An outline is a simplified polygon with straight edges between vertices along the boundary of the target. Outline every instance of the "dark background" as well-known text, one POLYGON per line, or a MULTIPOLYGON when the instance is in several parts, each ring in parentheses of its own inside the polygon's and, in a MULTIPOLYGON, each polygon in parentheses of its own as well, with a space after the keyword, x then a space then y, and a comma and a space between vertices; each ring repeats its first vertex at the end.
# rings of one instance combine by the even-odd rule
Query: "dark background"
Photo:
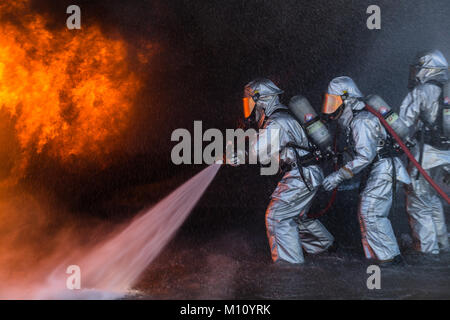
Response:
MULTIPOLYGON (((364 94, 377 93, 397 109, 407 92, 408 66, 418 51, 437 48, 450 58, 450 4, 448 0, 363 1, 300 1, 296 0, 274 1, 191 1, 118 1, 49 1, 33 0, 33 10, 48 16, 49 28, 60 28, 65 22, 67 5, 78 4, 82 11, 82 25, 100 24, 107 34, 120 33, 135 50, 144 39, 160 44, 162 48, 152 59, 148 70, 139 70, 148 75, 145 89, 136 107, 136 114, 129 142, 110 167, 101 170, 94 168, 74 172, 43 159, 35 159, 26 182, 32 186, 50 190, 67 206, 75 212, 109 218, 127 218, 149 203, 158 199, 203 167, 188 165, 176 166, 171 163, 170 152, 175 143, 170 141, 172 130, 184 127, 193 132, 193 120, 203 120, 203 128, 234 128, 241 113, 241 102, 243 86, 256 77, 269 77, 285 91, 282 100, 286 103, 293 94, 304 94, 318 110, 328 83, 334 76, 347 75, 352 76, 364 94), (153 184, 152 191, 146 192, 143 200, 130 207, 108 206, 104 204, 114 196, 119 197, 132 187, 153 184), (368 30, 366 8, 373 4, 381 6, 381 30, 368 30)), ((214 232, 226 225, 256 225, 258 229, 263 228, 263 214, 278 177, 261 177, 257 168, 222 168, 200 205, 184 228, 189 235, 198 232, 214 232)), ((332 230, 353 238, 358 233, 355 216, 357 195, 352 191, 340 194, 330 226, 332 230), (350 208, 348 222, 339 208, 350 208)), ((328 195, 321 194, 321 199, 327 199, 328 195)))

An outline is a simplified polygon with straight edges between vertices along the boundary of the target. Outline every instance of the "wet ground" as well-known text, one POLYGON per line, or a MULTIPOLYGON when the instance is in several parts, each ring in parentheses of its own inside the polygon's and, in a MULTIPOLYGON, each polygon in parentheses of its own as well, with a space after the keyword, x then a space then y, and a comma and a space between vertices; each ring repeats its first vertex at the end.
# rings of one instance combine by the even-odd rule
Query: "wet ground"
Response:
MULTIPOLYGON (((164 251, 144 272, 135 287, 138 294, 129 297, 135 299, 450 299, 450 254, 442 254, 435 262, 412 252, 407 219, 403 206, 404 196, 400 189, 395 210, 390 217, 407 264, 402 267, 395 267, 381 270, 381 290, 369 290, 366 283, 369 276, 367 272, 368 263, 363 257, 356 214, 357 193, 353 191, 340 192, 333 209, 321 220, 334 235, 339 245, 337 252, 315 256, 306 256, 306 265, 297 267, 279 267, 271 263, 265 231, 264 212, 276 179, 269 180, 245 171, 231 171, 227 168, 223 168, 186 222, 164 251), (230 188, 238 178, 247 181, 247 185, 240 185, 235 188, 230 188)), ((119 204, 125 212, 134 211, 145 205, 149 199, 155 201, 193 173, 151 185, 144 185, 119 193, 117 199, 112 198, 106 207, 111 208, 110 204, 119 204)), ((329 197, 322 193, 312 210, 318 210, 329 197)), ((446 206, 447 217, 450 212, 446 206)))
POLYGON ((278 267, 267 261, 266 257, 246 254, 238 257, 238 250, 218 250, 211 244, 194 252, 188 248, 165 254, 145 272, 137 287, 141 294, 137 298, 146 299, 450 299, 450 255, 441 258, 439 262, 425 262, 413 256, 405 255, 409 265, 381 270, 381 290, 369 290, 366 284, 368 276, 366 272, 367 264, 359 256, 358 252, 353 252, 349 249, 344 249, 339 253, 317 257, 308 257, 306 265, 298 267, 278 267))

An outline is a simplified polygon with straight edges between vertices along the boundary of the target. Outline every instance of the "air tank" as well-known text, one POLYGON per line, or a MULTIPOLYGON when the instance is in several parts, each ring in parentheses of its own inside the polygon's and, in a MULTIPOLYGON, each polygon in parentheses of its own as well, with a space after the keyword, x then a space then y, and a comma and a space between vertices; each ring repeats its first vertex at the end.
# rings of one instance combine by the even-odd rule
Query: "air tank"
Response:
POLYGON ((450 138, 450 82, 447 82, 443 87, 443 131, 444 135, 448 138, 450 138))
POLYGON ((409 130, 405 123, 401 120, 398 114, 394 112, 390 106, 378 95, 370 95, 366 97, 366 103, 372 107, 384 117, 386 121, 402 140, 405 140, 408 136, 409 130))
POLYGON ((322 151, 331 150, 332 146, 332 138, 326 126, 322 122, 314 109, 306 98, 300 95, 292 97, 288 106, 290 110, 295 116, 305 129, 308 136, 322 151))

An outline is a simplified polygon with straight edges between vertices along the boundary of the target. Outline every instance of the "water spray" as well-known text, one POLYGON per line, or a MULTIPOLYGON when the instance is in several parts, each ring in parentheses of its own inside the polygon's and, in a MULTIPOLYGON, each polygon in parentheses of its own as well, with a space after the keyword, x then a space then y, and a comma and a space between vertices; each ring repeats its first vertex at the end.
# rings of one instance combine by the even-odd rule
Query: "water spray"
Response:
MULTIPOLYGON (((212 164, 187 181, 154 206, 140 214, 130 222, 111 234, 108 238, 87 248, 62 247, 59 252, 72 252, 70 256, 64 255, 64 260, 59 259, 57 266, 50 269, 45 268, 33 270, 38 275, 47 275, 37 277, 39 281, 25 281, 25 283, 14 283, 6 290, 2 291, 2 299, 111 299, 122 298, 130 294, 130 290, 147 267, 159 254, 173 237, 196 205, 218 172, 220 165, 212 164), (66 267, 71 264, 79 265, 81 272, 81 290, 68 290, 66 286, 66 267)), ((54 267, 55 262, 51 261, 54 267)))

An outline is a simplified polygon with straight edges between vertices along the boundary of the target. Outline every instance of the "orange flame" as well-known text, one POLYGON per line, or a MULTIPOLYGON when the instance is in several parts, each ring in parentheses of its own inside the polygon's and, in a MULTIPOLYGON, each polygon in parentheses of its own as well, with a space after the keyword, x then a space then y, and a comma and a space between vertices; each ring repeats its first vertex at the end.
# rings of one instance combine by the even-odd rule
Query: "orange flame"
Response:
MULTIPOLYGON (((19 17, 19 21, 1 19, 0 26, 0 111, 6 111, 14 125, 15 132, 23 162, 33 153, 40 153, 44 152, 64 164, 74 157, 85 159, 101 159, 118 148, 117 141, 129 126, 130 113, 142 84, 140 77, 131 70, 126 42, 122 38, 111 39, 106 37, 98 26, 82 26, 83 30, 69 30, 65 28, 55 31, 51 30, 47 27, 43 15, 31 14, 27 0, 7 1, 0 5, 0 17, 8 17, 12 12, 19 17)), ((144 63, 141 58, 138 63, 144 63)))

